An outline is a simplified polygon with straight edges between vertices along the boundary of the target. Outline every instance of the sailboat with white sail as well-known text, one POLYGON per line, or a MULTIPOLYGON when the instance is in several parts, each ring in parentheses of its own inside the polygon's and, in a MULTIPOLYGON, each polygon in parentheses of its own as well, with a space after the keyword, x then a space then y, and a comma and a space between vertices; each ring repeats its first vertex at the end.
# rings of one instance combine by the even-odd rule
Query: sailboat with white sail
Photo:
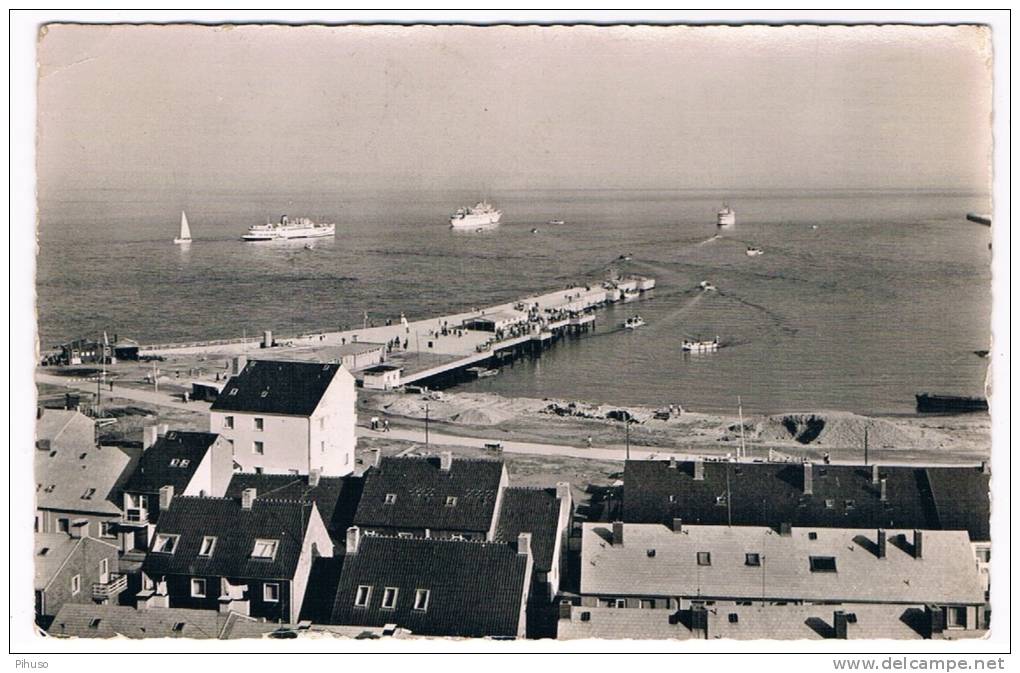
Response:
POLYGON ((178 245, 189 244, 192 242, 192 238, 188 221, 185 212, 182 211, 181 216, 180 231, 179 236, 172 241, 178 245))

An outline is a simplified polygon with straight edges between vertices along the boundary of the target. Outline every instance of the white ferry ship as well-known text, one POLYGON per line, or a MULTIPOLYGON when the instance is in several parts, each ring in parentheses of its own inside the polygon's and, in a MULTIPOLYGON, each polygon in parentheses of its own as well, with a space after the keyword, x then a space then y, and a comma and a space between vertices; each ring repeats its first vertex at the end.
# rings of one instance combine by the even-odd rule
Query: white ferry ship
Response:
POLYGON ((728 205, 724 204, 723 208, 717 212, 717 226, 720 228, 731 228, 735 226, 736 218, 735 211, 728 205))
POLYGON ((696 353, 711 352, 717 351, 720 347, 719 337, 718 336, 713 340, 694 340, 684 339, 681 345, 682 352, 696 353))
POLYGON ((278 223, 269 223, 262 225, 252 225, 242 239, 251 242, 296 239, 330 237, 335 235, 335 223, 316 223, 308 218, 302 217, 291 220, 284 214, 278 223))
POLYGON ((458 209, 450 218, 450 227, 457 229, 477 228, 497 225, 500 221, 503 212, 497 209, 486 201, 482 201, 472 207, 462 208, 458 209))

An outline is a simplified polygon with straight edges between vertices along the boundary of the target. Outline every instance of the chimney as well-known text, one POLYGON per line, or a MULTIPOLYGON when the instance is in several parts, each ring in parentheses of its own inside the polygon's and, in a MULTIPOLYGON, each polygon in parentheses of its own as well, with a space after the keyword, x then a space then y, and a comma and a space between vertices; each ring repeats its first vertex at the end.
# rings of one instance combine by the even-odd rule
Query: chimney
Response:
POLYGON ((518 535, 517 544, 517 551, 519 555, 531 555, 531 533, 522 532, 518 535))
POLYGON ((452 452, 448 451, 440 452, 440 469, 445 472, 449 472, 451 470, 453 457, 452 452))
POLYGON ((913 532, 913 555, 915 559, 923 559, 923 531, 916 529, 913 532))
POLYGON ((234 376, 238 375, 245 367, 247 363, 247 357, 244 355, 239 355, 234 357, 232 361, 231 371, 231 375, 234 376))
POLYGON ((879 466, 876 464, 872 466, 872 484, 876 486, 880 484, 880 477, 879 466))
POLYGON ((622 521, 614 521, 612 525, 612 545, 617 546, 624 546, 624 525, 622 521))
POLYGON ((165 436, 167 433, 169 428, 168 424, 164 423, 160 423, 158 426, 158 436, 165 436))
POLYGON ((270 348, 274 346, 274 342, 272 332, 271 330, 264 330, 263 335, 263 339, 262 348, 270 348))
POLYGON ((167 485, 159 488, 159 510, 162 512, 168 509, 174 496, 174 487, 171 485, 167 485))
POLYGON ((308 479, 308 484, 310 488, 314 488, 319 485, 320 475, 320 469, 314 469, 310 471, 308 479))
POLYGON ((672 520, 672 531, 678 533, 682 532, 682 519, 675 516, 672 520))
POLYGON ((704 481, 704 462, 701 460, 695 460, 693 466, 693 479, 696 481, 704 481))
POLYGON ((803 466, 803 493, 806 495, 813 495, 813 465, 809 462, 805 462, 803 466))
POLYGON ((156 442, 158 438, 158 427, 154 425, 143 427, 143 450, 146 450, 152 447, 156 442))
POLYGON ((558 613, 558 618, 564 620, 568 620, 571 618, 572 608, 572 602, 568 599, 563 599, 559 602, 558 613))
POLYGON ((378 449, 374 449, 375 453, 374 463, 374 467, 378 468, 381 466, 382 454, 382 450, 377 448, 378 449))
POLYGON ((880 502, 887 502, 887 478, 880 478, 880 502))
POLYGON ((670 456, 669 461, 669 465, 668 463, 669 468, 674 469, 677 467, 677 462, 675 456, 670 456))
POLYGON ((41 451, 50 452, 52 444, 50 439, 36 439, 36 448, 41 451))
POLYGON ((72 521, 69 527, 69 534, 72 539, 80 539, 88 536, 89 523, 87 519, 77 519, 72 521))
POLYGON ((350 555, 356 554, 359 548, 361 535, 360 530, 357 526, 352 526, 347 529, 346 536, 346 543, 345 554, 350 555))
POLYGON ((887 538, 886 531, 881 528, 877 530, 877 557, 881 559, 886 558, 887 548, 887 538))
POLYGON ((251 510, 257 495, 257 489, 253 488, 247 488, 242 490, 241 499, 241 508, 247 510, 251 510))
POLYGON ((834 618, 833 624, 834 638, 846 640, 848 636, 848 622, 847 615, 844 611, 840 610, 834 612, 833 618, 834 618))
POLYGON ((571 490, 569 482, 557 482, 556 489, 556 497, 560 500, 571 500, 571 490))
POLYGON ((986 474, 986 475, 990 474, 990 466, 989 461, 981 461, 980 467, 982 474, 986 474))
POLYGON ((42 418, 45 412, 45 408, 41 406, 37 406, 37 414, 36 419, 38 420, 42 418))
POLYGON ((780 525, 780 535, 784 537, 788 537, 792 535, 792 524, 789 522, 782 522, 780 525))

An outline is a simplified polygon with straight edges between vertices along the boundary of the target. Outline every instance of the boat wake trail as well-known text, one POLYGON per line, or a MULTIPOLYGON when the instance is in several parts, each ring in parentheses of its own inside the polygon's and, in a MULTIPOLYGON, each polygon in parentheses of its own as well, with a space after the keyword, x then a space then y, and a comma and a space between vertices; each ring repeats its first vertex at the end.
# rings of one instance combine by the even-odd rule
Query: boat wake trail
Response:
POLYGON ((782 331, 791 335, 797 333, 797 329, 788 326, 786 318, 779 314, 759 304, 746 300, 731 292, 720 290, 716 290, 717 294, 721 297, 731 300, 743 306, 756 310, 764 315, 778 328, 782 331))

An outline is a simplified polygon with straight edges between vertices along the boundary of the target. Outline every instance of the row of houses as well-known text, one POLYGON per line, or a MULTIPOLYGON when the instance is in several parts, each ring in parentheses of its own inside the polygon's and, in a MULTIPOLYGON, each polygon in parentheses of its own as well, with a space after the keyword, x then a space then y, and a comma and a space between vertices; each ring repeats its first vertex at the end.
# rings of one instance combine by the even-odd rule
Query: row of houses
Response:
POLYGON ((209 432, 189 432, 162 426, 146 428, 139 450, 97 444, 93 421, 74 411, 44 410, 39 418, 36 448, 36 608, 39 623, 52 634, 65 636, 142 635, 233 637, 324 632, 353 636, 708 638, 796 637, 851 638, 882 632, 920 638, 953 637, 980 632, 987 622, 989 477, 986 467, 950 468, 687 461, 627 461, 619 515, 599 522, 577 515, 569 483, 546 489, 513 486, 503 461, 438 455, 381 456, 361 473, 354 473, 354 385, 350 374, 339 364, 252 361, 238 367, 211 408, 209 432))

